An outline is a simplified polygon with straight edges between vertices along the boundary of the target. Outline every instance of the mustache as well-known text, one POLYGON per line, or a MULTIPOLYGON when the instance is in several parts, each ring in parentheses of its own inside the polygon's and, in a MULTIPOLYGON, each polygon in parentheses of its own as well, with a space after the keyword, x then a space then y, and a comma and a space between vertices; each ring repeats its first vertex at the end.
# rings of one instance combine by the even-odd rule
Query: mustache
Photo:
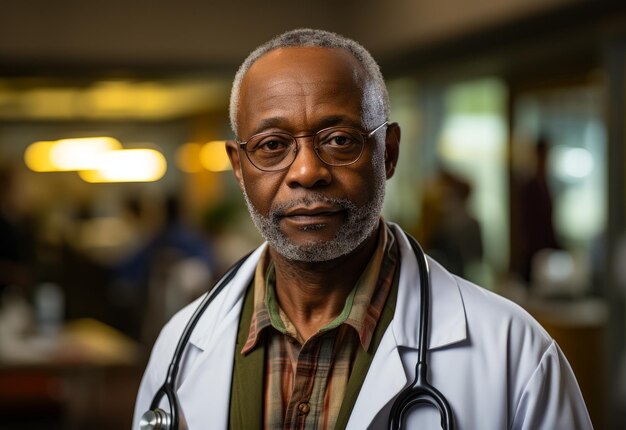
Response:
POLYGON ((285 214, 289 210, 298 206, 312 206, 318 204, 329 205, 341 210, 348 212, 348 214, 358 208, 351 200, 347 199, 329 197, 318 193, 314 193, 300 198, 294 199, 274 205, 271 209, 269 213, 270 218, 277 220, 285 214))

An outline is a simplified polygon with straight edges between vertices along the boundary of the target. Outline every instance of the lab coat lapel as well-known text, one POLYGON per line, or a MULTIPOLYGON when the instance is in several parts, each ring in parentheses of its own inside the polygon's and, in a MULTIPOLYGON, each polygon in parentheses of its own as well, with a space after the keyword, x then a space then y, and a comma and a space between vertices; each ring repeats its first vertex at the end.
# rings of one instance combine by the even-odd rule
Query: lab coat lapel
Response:
POLYGON ((346 428, 348 430, 364 430, 379 412, 407 383, 407 377, 404 371, 400 355, 392 333, 388 328, 377 350, 354 407, 346 428))
POLYGON ((190 339, 190 344, 183 362, 183 368, 188 368, 186 373, 194 377, 181 376, 181 383, 177 392, 181 408, 189 429, 227 428, 228 424, 231 380, 238 323, 245 291, 253 275, 255 267, 263 248, 263 246, 255 251, 241 267, 239 272, 231 282, 220 294, 211 305, 211 310, 204 313, 190 339))
POLYGON ((178 395, 182 414, 186 419, 189 429, 214 428, 227 428, 233 356, 235 335, 235 330, 229 329, 223 333, 222 345, 224 349, 221 353, 217 348, 203 350, 190 369, 194 377, 185 379, 178 391, 178 395))
MULTIPOLYGON (((406 385, 413 380, 415 363, 409 362, 403 364, 400 347, 414 351, 418 350, 418 338, 420 307, 419 280, 418 266, 412 249, 402 230, 396 224, 390 223, 400 246, 401 264, 398 295, 394 319, 388 328, 379 346, 354 407, 347 429, 360 430, 367 428, 381 410, 386 407, 406 385)), ((435 322, 431 322, 429 341, 429 351, 462 341, 467 338, 465 313, 461 296, 454 278, 433 260, 429 260, 432 286, 431 299, 432 306, 431 317, 435 322)), ((430 357, 436 360, 436 353, 430 357)))

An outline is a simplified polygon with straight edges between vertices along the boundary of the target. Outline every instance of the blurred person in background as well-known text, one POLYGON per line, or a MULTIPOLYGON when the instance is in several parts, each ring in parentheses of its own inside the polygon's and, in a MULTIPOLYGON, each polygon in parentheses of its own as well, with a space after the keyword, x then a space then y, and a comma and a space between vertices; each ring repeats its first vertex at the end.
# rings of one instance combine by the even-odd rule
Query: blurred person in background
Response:
POLYGON ((167 197, 164 204, 164 222, 161 228, 142 245, 123 259, 116 267, 114 289, 119 302, 133 309, 127 317, 134 321, 127 322, 129 332, 147 345, 152 345, 162 324, 179 309, 193 300, 206 290, 215 271, 215 258, 211 241, 200 232, 191 227, 184 219, 180 200, 178 196, 172 194, 167 197))
POLYGON ((556 236, 553 219, 553 199, 548 180, 548 165, 550 150, 550 143, 546 135, 541 135, 538 139, 534 148, 535 162, 535 170, 533 175, 528 179, 520 184, 519 193, 520 247, 519 254, 519 261, 515 262, 516 269, 528 285, 532 281, 533 259, 540 251, 548 249, 557 249, 561 248, 556 236))
POLYGON ((6 360, 14 360, 29 356, 28 351, 23 348, 23 340, 27 334, 34 330, 32 305, 29 301, 33 292, 34 274, 34 240, 31 221, 29 217, 20 207, 18 200, 18 193, 17 172, 10 166, 0 166, 0 363, 6 360))
POLYGON ((469 212, 467 205, 472 192, 471 185, 460 177, 442 168, 425 186, 423 208, 423 244, 429 255, 454 274, 467 277, 469 265, 480 262, 483 255, 483 248, 480 224, 469 212))
POLYGON ((32 227, 29 217, 19 208, 17 191, 17 182, 16 172, 8 166, 0 166, 0 297, 7 288, 12 286, 24 289, 30 286, 33 281, 32 276, 32 267, 34 255, 34 239, 32 233, 32 227))
MULTIPOLYGON (((279 36, 258 48, 245 60, 235 78, 231 95, 231 123, 238 140, 227 142, 227 152, 254 223, 267 241, 246 258, 200 316, 191 332, 184 330, 199 302, 186 307, 165 326, 154 347, 138 393, 133 428, 151 428, 166 411, 179 410, 181 428, 200 429, 290 429, 387 429, 392 407, 403 389, 412 385, 420 341, 418 317, 431 308, 429 377, 449 402, 457 429, 591 429, 591 424, 578 385, 565 357, 552 338, 521 307, 455 276, 429 258, 432 301, 421 308, 420 290, 428 288, 424 278, 428 278, 418 246, 397 225, 381 219, 386 180, 393 177, 399 154, 400 126, 390 121, 387 90, 378 65, 362 45, 341 36, 320 30, 298 29, 279 36), (183 332, 189 333, 176 357, 182 360, 178 369, 170 361, 183 332), (180 370, 179 375, 163 385, 169 368, 180 370), (171 390, 165 398, 161 387, 171 390)), ((412 408, 405 423, 407 428, 438 428, 442 421, 435 408, 412 408)))

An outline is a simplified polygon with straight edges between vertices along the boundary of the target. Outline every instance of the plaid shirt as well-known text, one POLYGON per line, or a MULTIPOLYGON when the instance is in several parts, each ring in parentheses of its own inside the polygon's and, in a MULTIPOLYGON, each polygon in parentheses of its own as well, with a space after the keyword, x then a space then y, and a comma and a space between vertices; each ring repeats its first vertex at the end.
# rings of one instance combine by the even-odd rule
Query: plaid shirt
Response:
POLYGON ((391 287, 398 262, 398 249, 393 235, 386 224, 381 221, 377 248, 363 273, 349 296, 340 315, 304 342, 278 304, 275 295, 275 273, 267 249, 257 265, 254 283, 254 310, 246 343, 240 353, 245 354, 254 349, 262 338, 261 334, 266 331, 266 341, 264 411, 264 428, 269 429, 309 429, 322 430, 333 429, 342 403, 356 353, 359 346, 367 350, 391 287))

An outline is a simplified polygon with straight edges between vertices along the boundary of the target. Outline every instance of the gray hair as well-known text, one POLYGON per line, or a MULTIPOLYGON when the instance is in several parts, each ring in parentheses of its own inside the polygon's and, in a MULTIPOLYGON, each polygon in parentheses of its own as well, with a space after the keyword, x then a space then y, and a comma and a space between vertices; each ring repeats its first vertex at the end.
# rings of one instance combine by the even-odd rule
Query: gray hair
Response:
POLYGON ((240 94, 241 84, 245 75, 254 63, 265 54, 273 50, 286 47, 312 47, 335 48, 343 49, 351 53, 362 66, 367 76, 364 91, 364 99, 362 103, 364 125, 369 129, 375 127, 381 120, 381 116, 388 120, 389 112, 389 99, 387 89, 380 68, 369 52, 361 45, 350 39, 328 31, 312 29, 296 29, 282 34, 276 37, 255 49, 245 60, 238 69, 232 85, 229 111, 231 127, 236 136, 238 136, 237 110, 240 104, 240 94))

